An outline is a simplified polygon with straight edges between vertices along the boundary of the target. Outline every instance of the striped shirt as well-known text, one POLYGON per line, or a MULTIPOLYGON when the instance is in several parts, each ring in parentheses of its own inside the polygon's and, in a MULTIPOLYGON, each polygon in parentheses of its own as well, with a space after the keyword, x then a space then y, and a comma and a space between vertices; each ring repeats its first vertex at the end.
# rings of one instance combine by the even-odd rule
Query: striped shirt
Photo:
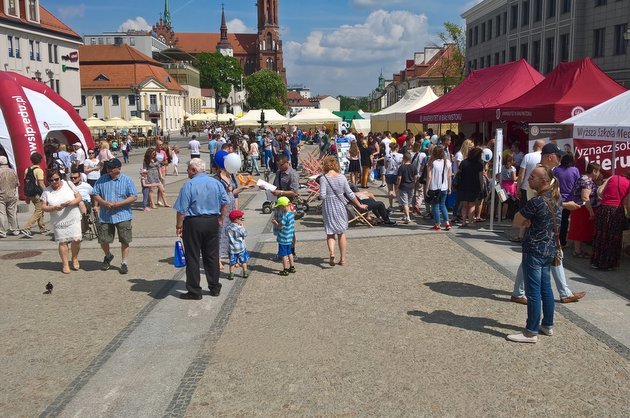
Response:
MULTIPOLYGON (((91 195, 99 195, 103 200, 114 203, 122 201, 131 196, 137 196, 137 191, 131 178, 121 173, 116 179, 112 179, 108 173, 101 176, 95 184, 91 195)), ((101 223, 115 224, 126 221, 130 221, 132 217, 131 203, 123 206, 111 209, 101 206, 99 210, 99 219, 101 223)))
POLYGON ((293 243, 293 239, 295 232, 295 216, 294 212, 289 211, 284 213, 280 219, 279 224, 283 227, 278 230, 277 239, 277 243, 284 245, 289 245, 293 243))
POLYGON ((247 236, 247 232, 244 227, 240 225, 235 222, 229 224, 226 228, 229 244, 229 254, 237 254, 242 252, 246 250, 245 241, 245 237, 247 236))

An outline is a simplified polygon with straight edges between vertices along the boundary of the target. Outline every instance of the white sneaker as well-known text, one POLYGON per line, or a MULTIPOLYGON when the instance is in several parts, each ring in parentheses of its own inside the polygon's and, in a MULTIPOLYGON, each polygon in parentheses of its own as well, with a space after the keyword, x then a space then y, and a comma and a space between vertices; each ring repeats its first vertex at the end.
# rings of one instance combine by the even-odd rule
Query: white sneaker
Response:
POLYGON ((21 233, 19 229, 17 230, 13 230, 11 234, 14 236, 19 236, 21 233))
POLYGON ((509 335, 508 334, 507 339, 514 342, 525 343, 536 343, 538 340, 538 336, 535 335, 530 337, 527 336, 522 333, 518 333, 520 334, 509 335))
POLYGON ((4 232, 0 232, 0 238, 6 238, 7 236, 8 235, 4 232))
POLYGON ((554 334, 554 332, 553 327, 549 327, 541 326, 539 330, 541 334, 548 336, 553 336, 554 334))

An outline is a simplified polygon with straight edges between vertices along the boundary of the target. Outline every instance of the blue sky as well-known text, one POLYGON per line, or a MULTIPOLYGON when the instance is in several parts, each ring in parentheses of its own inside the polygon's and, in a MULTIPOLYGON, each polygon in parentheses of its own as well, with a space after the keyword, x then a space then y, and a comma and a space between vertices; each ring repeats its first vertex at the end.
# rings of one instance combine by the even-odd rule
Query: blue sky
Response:
MULTIPOLYGON (((285 64, 289 84, 302 84, 310 88, 314 95, 319 94, 365 96, 375 87, 381 70, 387 80, 404 67, 405 60, 413 58, 413 52, 422 51, 426 45, 438 42, 437 33, 443 30, 443 22, 448 21, 462 24, 460 14, 481 0, 320 0, 308 1, 296 0, 280 0, 279 9, 285 64)), ((156 22, 164 8, 164 0, 113 0, 99 1, 41 0, 41 4, 80 34, 92 34, 129 28, 146 29, 156 22)), ((169 0, 173 27, 176 32, 219 32, 221 0, 169 0)), ((255 32, 257 23, 255 0, 223 0, 230 32, 255 32)))

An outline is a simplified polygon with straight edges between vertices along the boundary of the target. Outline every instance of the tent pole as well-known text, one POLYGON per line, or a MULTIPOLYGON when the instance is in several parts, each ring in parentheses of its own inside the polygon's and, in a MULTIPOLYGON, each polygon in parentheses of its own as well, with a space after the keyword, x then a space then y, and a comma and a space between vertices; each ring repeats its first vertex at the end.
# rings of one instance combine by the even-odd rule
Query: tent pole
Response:
POLYGON ((616 145, 617 141, 613 139, 612 144, 612 171, 611 175, 614 175, 616 170, 616 145))

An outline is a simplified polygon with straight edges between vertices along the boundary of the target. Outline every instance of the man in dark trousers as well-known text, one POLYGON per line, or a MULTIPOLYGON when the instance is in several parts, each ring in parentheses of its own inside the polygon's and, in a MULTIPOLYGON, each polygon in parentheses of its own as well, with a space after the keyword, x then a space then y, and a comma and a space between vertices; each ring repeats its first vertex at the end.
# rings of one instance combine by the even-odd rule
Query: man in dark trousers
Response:
POLYGON ((188 292, 181 295, 181 299, 202 300, 200 281, 200 252, 203 259, 203 265, 211 296, 219 296, 221 288, 219 281, 219 231, 227 210, 228 197, 225 189, 219 181, 205 174, 205 162, 199 158, 194 158, 188 164, 187 170, 188 176, 191 180, 182 187, 174 207, 177 212, 176 219, 176 227, 177 235, 181 237, 185 248, 186 268, 186 285, 188 292))

